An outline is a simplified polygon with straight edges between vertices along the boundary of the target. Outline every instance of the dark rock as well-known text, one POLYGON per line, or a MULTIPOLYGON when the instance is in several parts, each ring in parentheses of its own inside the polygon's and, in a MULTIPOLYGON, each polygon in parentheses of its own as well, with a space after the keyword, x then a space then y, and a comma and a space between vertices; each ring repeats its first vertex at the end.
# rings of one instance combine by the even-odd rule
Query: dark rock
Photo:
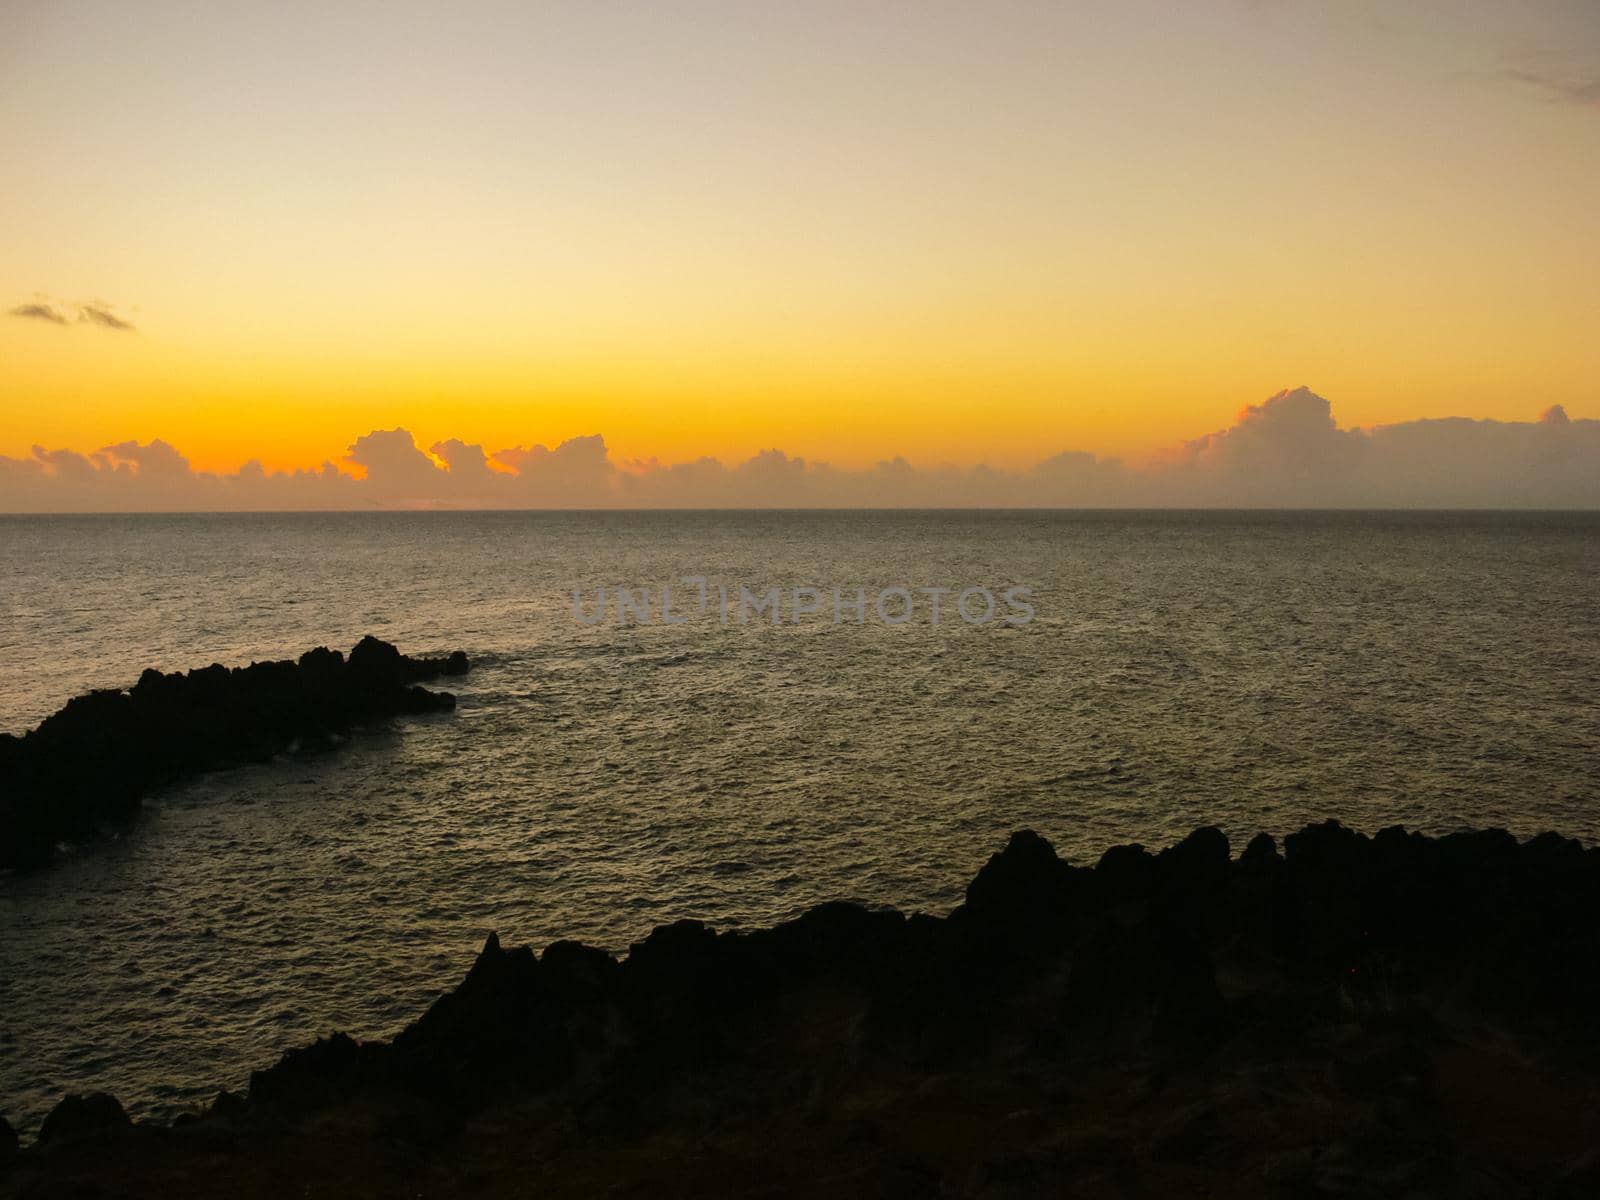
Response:
POLYGON ((958 917, 960 910, 946 921, 918 914, 906 919, 898 937, 884 951, 880 973, 871 988, 871 1003, 866 1015, 866 1039, 892 1057, 923 1065, 959 1057, 982 1047, 994 1031, 997 1008, 1036 971, 1038 964, 1015 950, 1020 937, 994 938, 989 927, 958 917))
POLYGON ((351 651, 348 660, 349 673, 356 684, 373 690, 391 689, 412 682, 405 668, 404 658, 395 646, 367 634, 351 651))
POLYGON ((363 722, 454 709, 455 697, 414 686, 419 681, 463 673, 471 666, 459 651, 448 658, 410 659, 379 639, 366 637, 348 658, 325 648, 310 650, 297 662, 264 662, 230 670, 217 664, 182 674, 146 670, 129 691, 101 690, 74 699, 23 738, 0 736, 0 868, 38 865, 48 859, 56 843, 92 837, 102 826, 126 823, 137 814, 141 796, 151 788, 194 773, 249 761, 264 761, 298 743, 324 744, 331 735, 363 722))
POLYGON ((1197 896, 1219 890, 1226 885, 1230 864, 1230 848, 1226 836, 1214 825, 1195 830, 1177 844, 1160 852, 1156 860, 1166 886, 1186 895, 1197 896))
POLYGON ((1359 1097, 1374 1097, 1384 1095, 1430 1095, 1434 1087, 1435 1073, 1432 1058, 1421 1046, 1408 1042, 1396 1045, 1385 1046, 1354 1056, 1336 1059, 1332 1066, 1333 1079, 1342 1090, 1359 1097))
POLYGON ((848 902, 830 902, 814 907, 795 920, 747 936, 751 946, 791 982, 826 977, 874 988, 896 969, 906 946, 906 919, 900 912, 873 910, 848 902))
POLYGON ((1177 844, 1162 851, 1156 857, 1156 867, 1159 874, 1159 902, 1169 920, 1208 942, 1221 940, 1226 936, 1227 892, 1232 864, 1228 839, 1218 828, 1211 826, 1196 830, 1177 844))
POLYGON ((1268 834, 1263 832, 1255 835, 1247 845, 1239 860, 1240 867, 1253 871, 1270 870, 1282 865, 1282 859, 1278 852, 1275 840, 1268 834))
POLYGON ((1370 840, 1332 820, 1289 834, 1284 841, 1286 893, 1282 901, 1294 910, 1278 950, 1298 960, 1344 968, 1360 961, 1367 952, 1372 923, 1368 918, 1370 873, 1373 865, 1370 840))
POLYGON ((205 1112, 205 1119, 227 1122, 237 1120, 247 1113, 247 1102, 245 1096, 230 1090, 221 1090, 217 1094, 205 1112))
POLYGON ((618 991, 620 968, 616 960, 603 951, 576 941, 562 940, 548 946, 539 959, 549 993, 567 1004, 577 1006, 594 1004, 614 998, 618 991))
POLYGON ((1068 1026, 1089 1037, 1166 1043, 1182 1041, 1210 1032, 1221 1024, 1226 1012, 1209 955, 1201 942, 1174 924, 1158 918, 1126 923, 1116 919, 1104 920, 1074 952, 1064 1003, 1068 1026))
POLYGON ((942 1174, 938 1164, 927 1156, 913 1153, 901 1153, 892 1156, 878 1167, 875 1192, 885 1200, 924 1200, 944 1193, 942 1174))
POLYGON ((682 921, 655 929, 643 942, 633 945, 622 965, 622 979, 630 1011, 641 1030, 683 1050, 691 1058, 717 1054, 737 1022, 772 991, 774 979, 746 941, 734 935, 717 934, 698 921, 682 921))
POLYGON ((1584 848, 1579 841, 1561 836, 1552 832, 1545 832, 1533 838, 1521 848, 1522 857, 1530 867, 1542 870, 1566 871, 1583 869, 1586 859, 1584 848))
POLYGON ((471 667, 465 652, 455 651, 446 657, 413 659, 403 655, 391 644, 367 634, 351 651, 348 662, 350 673, 361 686, 377 690, 382 690, 430 680, 443 676, 465 675, 471 667))
POLYGON ((970 1195, 988 1200, 1045 1200, 1061 1196, 1070 1159, 1060 1148, 1017 1151, 993 1156, 978 1166, 967 1190, 970 1195))
POLYGON ((251 1074, 248 1096, 251 1105, 267 1107, 292 1116, 313 1113, 350 1099, 366 1086, 378 1081, 376 1066, 386 1047, 364 1047, 344 1033, 335 1033, 306 1047, 285 1053, 275 1067, 251 1074))
POLYGON ((3 1167, 16 1157, 19 1147, 19 1141, 16 1133, 4 1115, 0 1113, 0 1167, 3 1167))
POLYGON ((42 1148, 52 1148, 79 1141, 116 1135, 132 1128, 132 1124, 119 1102, 109 1094, 96 1092, 85 1096, 68 1095, 44 1118, 36 1144, 42 1148))
POLYGON ((1030 830, 1014 831, 1004 849, 991 857, 966 889, 966 904, 958 917, 981 926, 985 936, 1003 941, 1012 953, 1026 956, 1051 954, 1069 942, 1078 890, 1078 872, 1059 858, 1049 841, 1030 830))
POLYGON ((1348 869, 1364 865, 1364 852, 1369 840, 1362 835, 1346 828, 1336 820, 1330 819, 1320 824, 1308 826, 1298 832, 1287 836, 1284 843, 1284 855, 1286 863, 1297 870, 1313 870, 1348 869))
POLYGON ((1291 955, 1299 940, 1299 912, 1286 880, 1286 865, 1270 835, 1261 832, 1251 839, 1232 872, 1227 928, 1219 933, 1217 943, 1254 958, 1291 955))
POLYGON ((550 1086, 570 1076, 577 1057, 565 1028, 570 1014, 577 1009, 592 1011, 601 999, 599 992, 566 996, 553 978, 557 971, 542 964, 528 947, 503 950, 496 935, 491 934, 466 978, 456 990, 441 997, 416 1024, 404 1031, 394 1043, 415 1086, 458 1102, 475 1094, 480 1098, 518 1082, 531 1089, 550 1086))
POLYGON ((1151 1140, 1150 1155, 1155 1161, 1195 1163, 1211 1157, 1230 1152, 1234 1149, 1224 1137, 1218 1111, 1209 1105, 1200 1105, 1178 1113, 1159 1130, 1151 1140))
POLYGON ((1101 904, 1112 907, 1141 903, 1153 898, 1159 881, 1159 874, 1155 858, 1140 844, 1114 846, 1105 851, 1094 870, 1093 881, 1095 895, 1101 904))
MULTIPOLYGON (((1254 838, 1235 863, 1219 830, 1204 829, 1156 856, 1137 846, 1109 850, 1092 873, 1061 862, 1045 839, 1020 831, 984 867, 951 917, 907 916, 846 903, 825 904, 770 930, 727 933, 690 920, 659 927, 623 959, 569 940, 535 953, 488 938, 464 980, 389 1044, 326 1038, 253 1076, 247 1097, 219 1096, 208 1116, 173 1143, 233 1148, 328 1128, 378 1145, 379 1159, 413 1169, 446 1142, 539 1121, 556 1150, 541 1170, 605 1145, 621 1165, 655 1132, 675 1164, 759 1137, 841 1146, 857 1176, 920 1194, 948 1186, 1001 1195, 1105 1185, 1130 1194, 1141 1176, 1217 1181, 1227 1171, 1294 1195, 1346 1183, 1362 1194, 1449 1194, 1451 1156, 1476 1152, 1450 1126, 1452 1106, 1492 1094, 1499 1051, 1463 1072, 1471 1028, 1531 1032, 1580 1078, 1600 1057, 1591 1017, 1600 1007, 1600 857, 1552 835, 1520 845, 1499 831, 1434 839, 1392 827, 1370 837, 1328 822, 1288 836, 1282 857, 1269 837, 1254 838), (931 1155, 930 1168, 890 1180, 881 1166, 912 1141, 931 1155), (856 1136, 850 1123, 870 1119, 872 1136, 856 1136), (982 1132, 972 1114, 1004 1118, 982 1132)), ((343 672, 340 656, 317 651, 297 671, 343 672)), ((1564 1181, 1548 1171, 1517 1193, 1561 1195, 1564 1181)), ((84 1123, 63 1104, 47 1131, 53 1139, 84 1123)), ((150 676, 136 688, 155 696, 192 678, 150 676)), ((1566 1083, 1526 1094, 1560 1112, 1566 1083)), ((373 672, 392 672, 393 657, 368 648, 373 672)), ((233 674, 205 672, 200 687, 228 686, 233 674)))

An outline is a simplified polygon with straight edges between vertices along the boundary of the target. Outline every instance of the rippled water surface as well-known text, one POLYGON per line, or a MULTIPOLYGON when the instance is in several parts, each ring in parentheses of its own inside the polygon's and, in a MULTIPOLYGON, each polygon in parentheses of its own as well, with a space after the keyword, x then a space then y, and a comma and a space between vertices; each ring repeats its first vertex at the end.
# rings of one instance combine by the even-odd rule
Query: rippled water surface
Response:
POLYGON ((244 663, 379 634, 413 653, 466 649, 476 662, 454 713, 361 732, 336 752, 217 773, 151 798, 132 832, 74 851, 46 872, 0 877, 0 1109, 28 1131, 66 1090, 109 1089, 138 1114, 171 1115, 330 1029, 388 1036, 462 976, 488 931, 535 945, 574 935, 621 951, 657 923, 691 915, 728 927, 770 924, 827 897, 943 912, 1010 829, 1032 825, 1080 862, 1126 840, 1160 845, 1205 822, 1238 839, 1332 815, 1366 830, 1397 822, 1431 831, 1486 824, 1599 840, 1600 517, 1439 514, 369 514, 355 515, 0 519, 0 729, 20 733, 90 686, 130 686, 142 668, 244 663), (570 589, 658 583, 691 574, 756 586, 1032 586, 1036 618, 1026 627, 944 620, 833 625, 830 613, 795 624, 578 625, 570 589))

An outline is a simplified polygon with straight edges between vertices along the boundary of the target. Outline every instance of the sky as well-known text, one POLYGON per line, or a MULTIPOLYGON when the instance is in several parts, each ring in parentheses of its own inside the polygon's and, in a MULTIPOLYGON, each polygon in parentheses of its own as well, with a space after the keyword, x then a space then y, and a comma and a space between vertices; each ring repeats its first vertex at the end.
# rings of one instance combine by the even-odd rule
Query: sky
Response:
MULTIPOLYGON (((773 454, 855 479, 902 460, 924 480, 1033 476, 1042 461, 1109 462, 1149 483, 1207 438, 1251 426, 1250 407, 1306 384, 1337 405, 1336 429, 1372 445, 1388 427, 1428 431, 1406 445, 1442 455, 1446 417, 1585 439, 1600 399, 1600 7, 1591 0, 1315 4, 1295 0, 687 3, 127 3, 9 0, 0 24, 0 470, 33 497, 67 452, 135 476, 172 446, 192 475, 321 471, 364 476, 380 431, 401 429, 431 470, 467 471, 433 446, 473 447, 490 472, 514 477, 520 447, 596 447, 619 478, 712 459, 728 473, 773 454)), ((1443 484, 1438 464, 1399 456, 1389 467, 1443 484)), ((1372 494, 1404 494, 1405 479, 1361 477, 1372 494)))

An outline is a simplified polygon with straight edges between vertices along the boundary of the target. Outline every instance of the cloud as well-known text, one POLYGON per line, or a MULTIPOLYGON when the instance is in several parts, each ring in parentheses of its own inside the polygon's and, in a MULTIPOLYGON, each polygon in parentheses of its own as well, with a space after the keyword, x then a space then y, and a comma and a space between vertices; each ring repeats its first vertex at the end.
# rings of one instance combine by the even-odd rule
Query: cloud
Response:
POLYGON ((1505 73, 1508 78, 1540 88, 1550 99, 1582 106, 1600 108, 1600 76, 1562 74, 1546 70, 1527 68, 1510 68, 1505 73))
POLYGON ((157 439, 145 445, 130 441, 104 447, 94 457, 110 470, 129 472, 145 478, 183 479, 193 475, 188 460, 167 442, 157 439))
POLYGON ((65 304, 58 301, 37 301, 17 306, 9 310, 9 316, 45 321, 56 325, 85 324, 115 331, 134 331, 135 327, 131 323, 116 315, 111 306, 99 301, 74 305, 65 304))
POLYGON ((134 326, 118 317, 107 307, 98 304, 80 305, 78 320, 118 331, 132 331, 134 326))
POLYGON ((88 454, 35 446, 27 458, 0 457, 0 511, 184 511, 451 508, 1147 507, 1600 508, 1600 420, 1571 418, 1560 405, 1547 405, 1536 421, 1512 422, 1458 418, 1412 421, 1365 429, 1339 428, 1329 402, 1302 386, 1243 407, 1230 426, 1180 443, 1143 465, 1067 449, 1024 471, 945 465, 918 466, 898 456, 864 468, 840 468, 770 448, 732 465, 708 456, 668 465, 655 459, 615 461, 600 434, 573 438, 550 447, 535 442, 494 452, 453 437, 422 450, 407 429, 374 430, 351 443, 340 468, 329 462, 312 471, 268 472, 255 460, 228 475, 199 472, 165 440, 116 442, 88 454))
POLYGON ((481 482, 491 479, 497 472, 490 464, 488 456, 480 445, 468 445, 457 438, 432 444, 428 451, 434 459, 442 463, 451 477, 457 479, 470 479, 481 482))
POLYGON ((452 480, 450 474, 416 446, 410 433, 399 427, 391 430, 374 431, 357 439, 349 448, 344 461, 362 469, 368 490, 375 499, 393 504, 421 505, 439 497, 441 492, 452 480))
POLYGON ((60 325, 68 324, 68 319, 60 312, 49 304, 41 303, 30 303, 11 308, 8 315, 20 318, 41 320, 60 325))
POLYGON ((1364 435, 1358 430, 1339 430, 1328 402, 1305 387, 1281 391, 1260 404, 1245 406, 1229 428, 1186 442, 1165 458, 1168 486, 1193 496, 1193 502, 1249 507, 1274 505, 1286 496, 1296 496, 1302 504, 1336 504, 1364 454, 1364 435))

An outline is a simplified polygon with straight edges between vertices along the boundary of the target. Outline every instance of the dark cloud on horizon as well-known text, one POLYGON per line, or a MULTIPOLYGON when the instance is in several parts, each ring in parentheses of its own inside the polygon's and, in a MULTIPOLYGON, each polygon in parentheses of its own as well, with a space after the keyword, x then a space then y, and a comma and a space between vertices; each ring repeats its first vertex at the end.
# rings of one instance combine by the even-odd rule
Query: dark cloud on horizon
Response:
POLYGON ((1514 422, 1460 418, 1414 421, 1365 429, 1340 429, 1326 400, 1300 387, 1243 408, 1233 423, 1142 465, 1066 450, 1020 472, 986 467, 916 466, 899 456, 865 468, 841 468, 768 449, 731 466, 709 456, 672 465, 651 460, 614 461, 599 434, 494 452, 456 438, 433 443, 425 452, 404 428, 372 431, 351 443, 342 470, 329 461, 313 471, 268 473, 254 460, 229 475, 197 471, 166 441, 116 443, 88 455, 35 446, 27 458, 0 457, 0 512, 417 508, 1195 507, 1600 508, 1600 420, 1570 418, 1560 405, 1547 406, 1537 420, 1514 422))

